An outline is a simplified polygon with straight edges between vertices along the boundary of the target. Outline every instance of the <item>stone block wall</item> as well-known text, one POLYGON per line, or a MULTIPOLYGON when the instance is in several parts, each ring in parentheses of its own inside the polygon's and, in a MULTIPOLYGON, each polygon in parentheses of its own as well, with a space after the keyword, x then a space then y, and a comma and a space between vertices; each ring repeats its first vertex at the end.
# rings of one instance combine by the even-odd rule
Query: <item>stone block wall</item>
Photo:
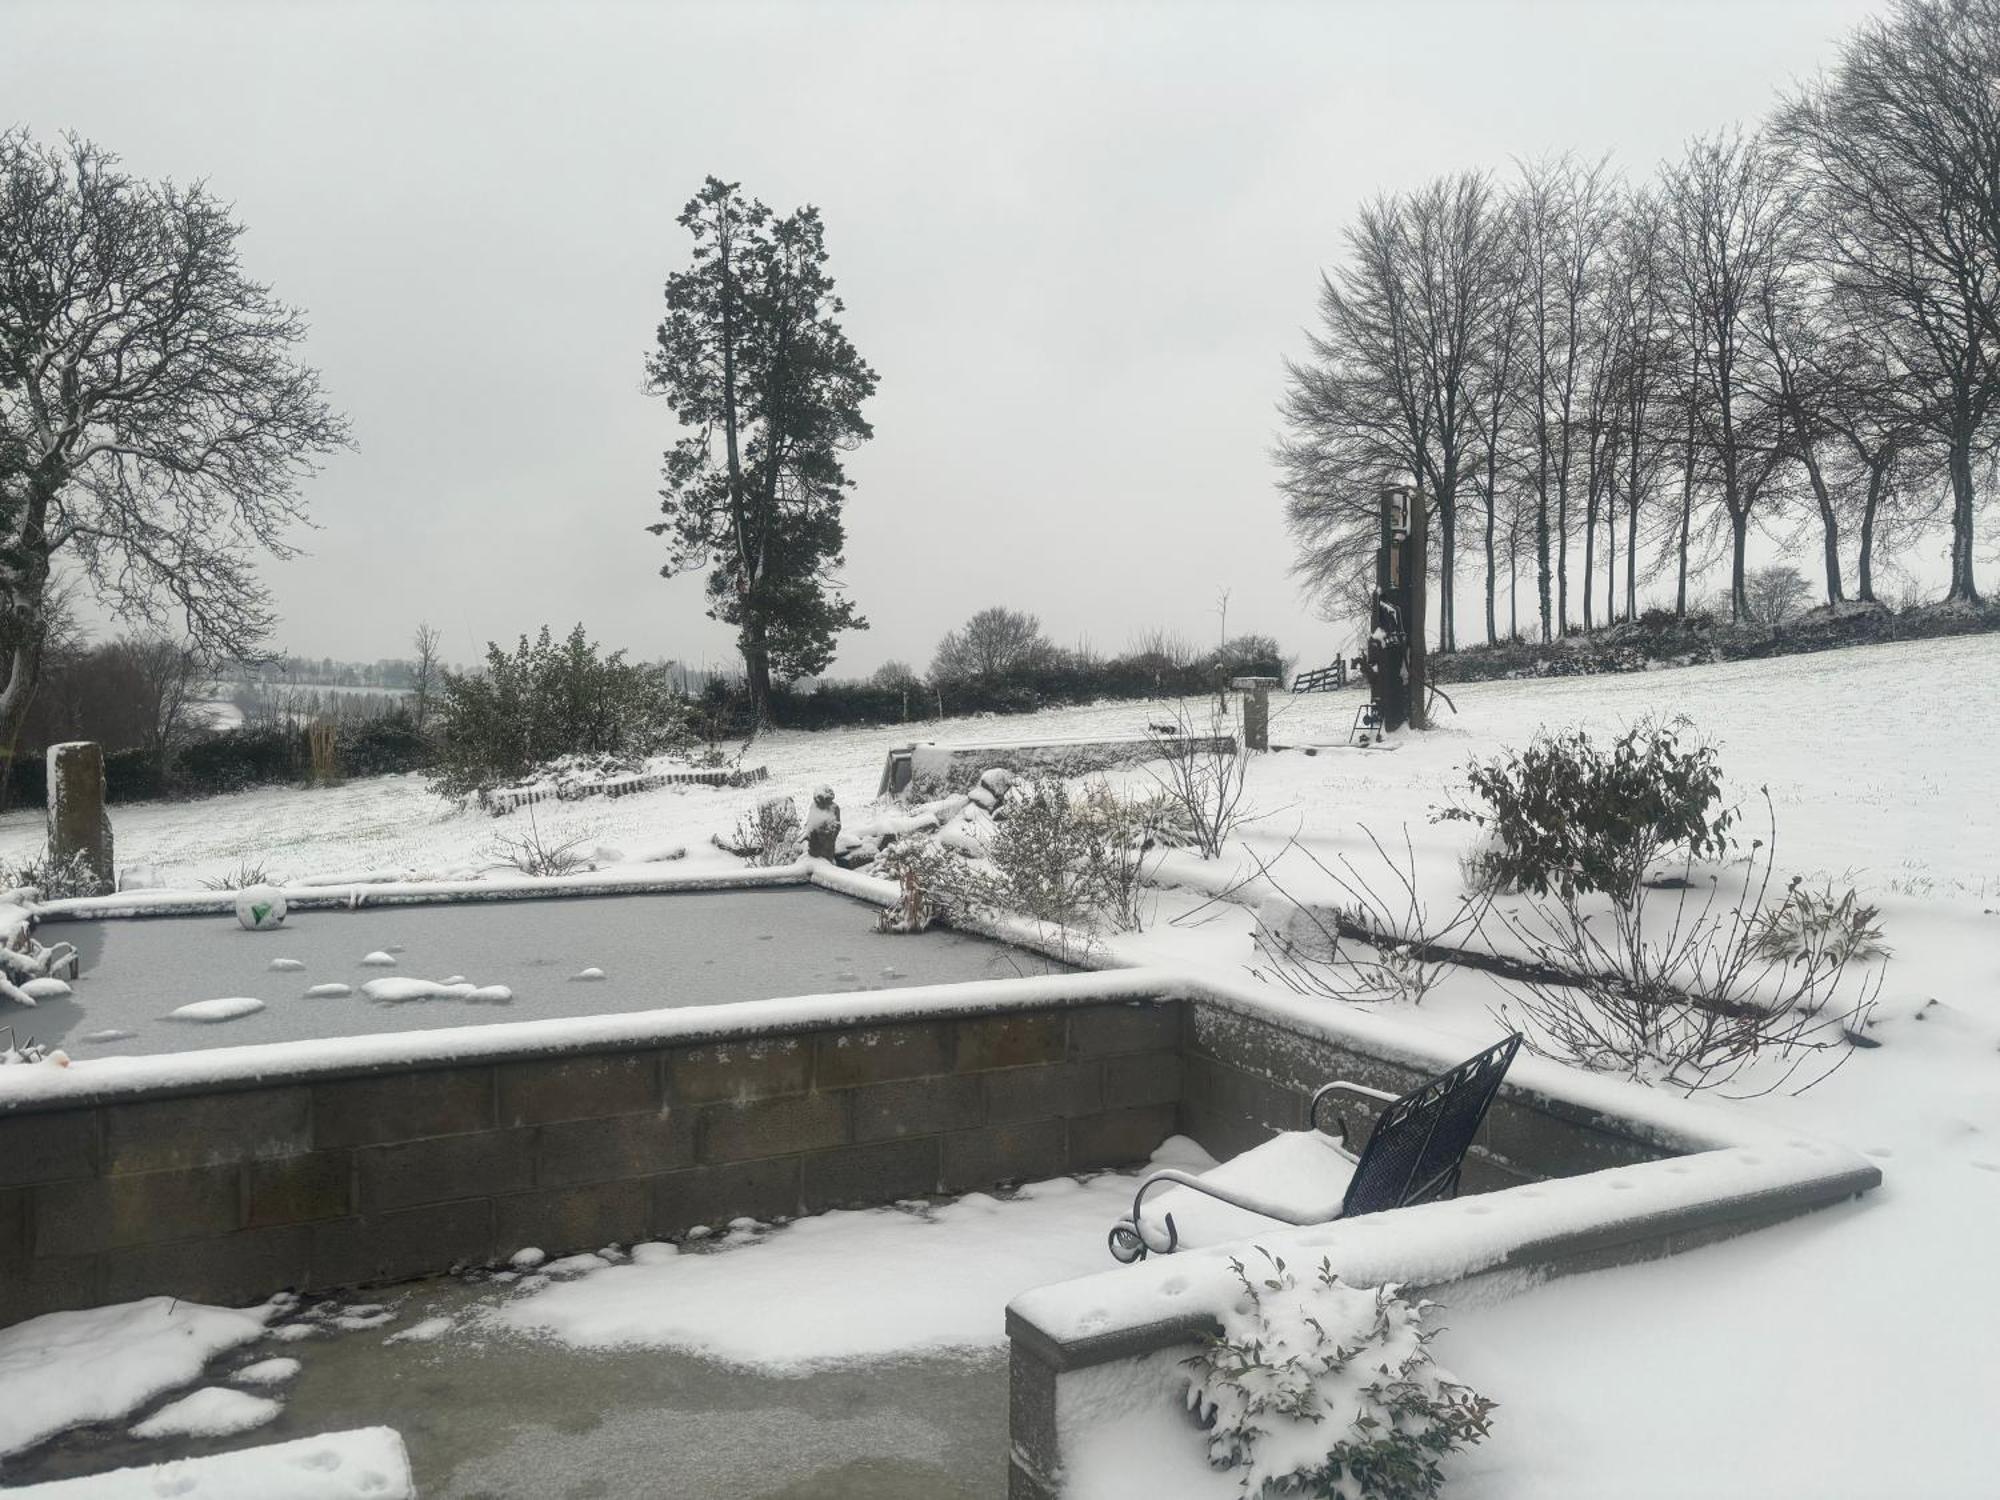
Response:
MULTIPOLYGON (((1305 1128, 1311 1096, 1325 1083, 1343 1079, 1398 1095, 1415 1088, 1436 1070, 1404 1066, 1214 1005, 1191 1004, 1183 1012, 1183 1085, 1179 1128, 1222 1159, 1258 1145, 1279 1131, 1305 1128)), ((1567 1176, 1676 1154, 1667 1148, 1559 1100, 1535 1097, 1505 1086, 1495 1098, 1466 1163, 1460 1190, 1468 1192, 1494 1191, 1526 1181, 1567 1176)), ((1358 1143, 1365 1141, 1377 1110, 1346 1097, 1339 1102, 1358 1143)))
POLYGON ((527 1244, 558 1252, 664 1236, 745 1215, 767 1219, 1141 1162, 1176 1126, 1183 1077, 1179 1002, 1092 1004, 680 1045, 430 1066, 0 1113, 0 1321, 159 1293, 216 1303, 246 1303, 281 1288, 324 1289, 401 1279, 500 1258, 527 1244))

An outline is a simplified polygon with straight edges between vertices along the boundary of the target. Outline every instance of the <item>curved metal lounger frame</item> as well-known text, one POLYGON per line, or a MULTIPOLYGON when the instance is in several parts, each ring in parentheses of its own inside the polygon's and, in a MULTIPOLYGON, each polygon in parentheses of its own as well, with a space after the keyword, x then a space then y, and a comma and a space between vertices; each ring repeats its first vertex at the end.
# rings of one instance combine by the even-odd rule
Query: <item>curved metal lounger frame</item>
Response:
MULTIPOLYGON (((1165 1244, 1149 1240, 1142 1210, 1146 1195, 1162 1185, 1185 1187, 1237 1208, 1295 1227, 1319 1221, 1314 1217, 1300 1217, 1273 1201, 1223 1187, 1182 1170, 1167 1168, 1148 1175, 1136 1191, 1130 1216, 1114 1225, 1108 1236, 1109 1251, 1121 1263, 1132 1264, 1151 1253, 1172 1254, 1179 1248, 1178 1230, 1171 1212, 1163 1216, 1165 1244)), ((1342 1095, 1352 1095, 1385 1104, 1394 1102, 1397 1095, 1341 1079, 1316 1090, 1308 1108, 1308 1128, 1321 1130, 1320 1113, 1324 1101, 1342 1095)), ((1359 1158, 1344 1145, 1348 1133, 1344 1117, 1336 1116, 1340 1129, 1340 1142, 1333 1148, 1353 1163, 1359 1158)))

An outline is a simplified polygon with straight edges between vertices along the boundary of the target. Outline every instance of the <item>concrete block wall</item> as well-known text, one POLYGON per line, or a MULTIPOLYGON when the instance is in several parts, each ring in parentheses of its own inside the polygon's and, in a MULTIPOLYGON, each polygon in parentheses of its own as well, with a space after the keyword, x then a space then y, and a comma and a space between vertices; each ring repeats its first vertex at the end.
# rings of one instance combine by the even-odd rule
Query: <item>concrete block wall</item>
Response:
POLYGON ((530 1243, 555 1252, 670 1235, 744 1215, 767 1219, 1141 1162, 1177 1125, 1183 1077, 1179 1002, 1117 1002, 592 1053, 520 1057, 45 1108, 0 1112, 0 1321, 159 1293, 212 1302, 247 1302, 281 1288, 326 1289, 400 1279, 498 1259, 530 1243))
MULTIPOLYGON (((1399 1095, 1416 1087, 1436 1070, 1402 1066, 1260 1018, 1253 1019, 1211 1004, 1192 1004, 1183 1008, 1183 1087, 1179 1128, 1221 1159, 1258 1145, 1279 1131, 1305 1128, 1311 1095, 1325 1083, 1343 1079, 1399 1095)), ((1504 1088, 1494 1100, 1465 1165, 1460 1191, 1492 1191, 1528 1181, 1567 1176, 1676 1154, 1664 1146, 1560 1100, 1530 1096, 1515 1088, 1504 1088)), ((1357 1144, 1365 1140, 1377 1110, 1349 1099, 1340 1102, 1357 1144)))

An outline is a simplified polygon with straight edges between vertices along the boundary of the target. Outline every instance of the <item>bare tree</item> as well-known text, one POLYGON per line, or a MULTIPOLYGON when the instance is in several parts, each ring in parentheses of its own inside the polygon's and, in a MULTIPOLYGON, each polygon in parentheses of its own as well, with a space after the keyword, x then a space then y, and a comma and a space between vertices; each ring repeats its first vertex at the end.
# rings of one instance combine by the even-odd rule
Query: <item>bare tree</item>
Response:
POLYGON ((1904 388, 1921 393, 1926 424, 1944 448, 1952 496, 1951 599, 1977 599, 1973 572, 1977 460, 1991 439, 1988 428, 2000 382, 1994 344, 2000 337, 2000 104, 1993 87, 2000 70, 2000 7, 1991 0, 1903 0, 1889 17, 1867 21, 1851 35, 1832 73, 1800 91, 1778 116, 1779 135, 1799 153, 1813 183, 1817 250, 1836 286, 1866 310, 1904 388))
POLYGON ((1440 646, 1455 645, 1455 585, 1458 493, 1480 452, 1479 379, 1492 320, 1506 280, 1507 223, 1483 174, 1464 173, 1436 180, 1408 196, 1381 198, 1365 206, 1347 236, 1350 260, 1321 283, 1321 329, 1311 340, 1312 360, 1289 365, 1290 382, 1283 408, 1290 434, 1278 449, 1291 529, 1302 550, 1299 570, 1324 592, 1336 590, 1373 557, 1381 488, 1413 477, 1438 521, 1440 646))
POLYGON ((960 681, 1001 676, 1012 672, 1029 670, 1048 662, 1055 650, 1042 634, 1036 615, 994 606, 977 613, 963 626, 946 634, 940 641, 931 668, 932 681, 960 681))
POLYGON ((0 134, 0 651, 7 665, 0 693, 0 742, 11 742, 37 683, 51 566, 65 556, 113 612, 159 629, 176 612, 198 648, 237 656, 254 650, 274 619, 252 563, 258 551, 289 556, 284 533, 305 515, 299 488, 317 458, 347 441, 345 424, 324 402, 316 373, 292 358, 306 331, 303 317, 245 274, 236 253, 241 227, 202 184, 151 183, 125 174, 114 155, 76 137, 45 147, 19 129, 0 134))
POLYGON ((1775 564, 1759 569, 1750 575, 1746 587, 1750 618, 1766 626, 1775 627, 1799 610, 1810 596, 1811 591, 1796 568, 1785 564, 1775 564))
POLYGON ((1537 592, 1545 641, 1567 629, 1568 542, 1579 401, 1587 375, 1586 350, 1594 334, 1589 324, 1593 295, 1602 272, 1615 220, 1617 190, 1605 159, 1583 166, 1568 155, 1523 165, 1515 200, 1521 232, 1518 273, 1525 297, 1527 355, 1517 416, 1536 495, 1537 592))
POLYGON ((1692 380, 1688 395, 1694 439, 1690 456, 1720 503, 1719 522, 1727 528, 1731 557, 1730 595, 1733 619, 1746 616, 1746 553, 1750 523, 1775 480, 1787 451, 1785 414, 1750 368, 1756 355, 1753 331, 1767 292, 1795 253, 1800 194, 1775 152, 1759 138, 1725 135, 1695 141, 1667 175, 1665 190, 1670 225, 1669 250, 1692 380))
POLYGON ((158 634, 126 637, 116 644, 116 651, 127 662, 135 688, 134 706, 140 717, 140 744, 148 751, 157 775, 164 779, 173 756, 201 726, 198 698, 207 666, 201 652, 192 642, 158 634))
POLYGON ((410 679, 413 724, 419 735, 424 732, 435 695, 441 686, 442 666, 439 649, 443 633, 427 622, 420 622, 412 639, 413 657, 410 679))

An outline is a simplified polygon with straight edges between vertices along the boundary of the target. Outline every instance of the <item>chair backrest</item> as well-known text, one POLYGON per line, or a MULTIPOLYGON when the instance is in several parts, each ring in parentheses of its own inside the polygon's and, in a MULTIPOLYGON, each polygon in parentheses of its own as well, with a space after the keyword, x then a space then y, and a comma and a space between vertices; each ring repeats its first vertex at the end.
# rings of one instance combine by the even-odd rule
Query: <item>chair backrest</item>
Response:
POLYGON ((1523 1038, 1517 1033, 1433 1078, 1386 1107, 1370 1135, 1344 1196, 1343 1218, 1452 1197, 1456 1191, 1463 1159, 1523 1038))

